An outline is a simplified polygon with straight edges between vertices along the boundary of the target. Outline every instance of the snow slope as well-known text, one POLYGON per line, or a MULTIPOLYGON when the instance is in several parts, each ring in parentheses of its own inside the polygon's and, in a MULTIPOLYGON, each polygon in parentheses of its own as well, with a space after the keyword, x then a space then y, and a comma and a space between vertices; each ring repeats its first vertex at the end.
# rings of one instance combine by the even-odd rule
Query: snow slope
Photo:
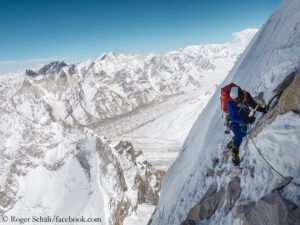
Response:
MULTIPOLYGON (((220 87, 217 91, 213 96, 202 112, 193 126, 176 160, 167 173, 163 181, 161 190, 160 201, 152 218, 152 225, 179 225, 186 217, 188 212, 204 194, 214 179, 205 176, 206 169, 212 168, 212 158, 220 157, 229 138, 225 136, 219 101, 220 87)), ((272 90, 292 72, 300 70, 300 5, 298 0, 285 0, 280 6, 270 17, 253 39, 243 54, 236 63, 230 73, 221 85, 221 87, 231 82, 235 82, 255 96, 260 92, 264 92, 264 99, 268 100, 273 96, 272 90)), ((278 116, 274 123, 263 130, 254 140, 270 162, 283 174, 293 177, 295 182, 300 183, 300 155, 299 151, 300 139, 299 124, 300 126, 300 115, 290 112, 284 115, 278 116)), ((253 145, 250 143, 244 147, 250 149, 241 165, 255 165, 255 174, 254 178, 242 174, 241 179, 242 192, 241 194, 240 203, 257 200, 270 192, 282 178, 274 173, 256 152, 253 145)), ((235 218, 235 208, 226 216, 220 211, 209 221, 204 224, 241 224, 240 220, 235 218)), ((299 205, 300 201, 300 189, 290 183, 284 193, 284 197, 299 205)), ((224 177, 218 180, 219 186, 224 186, 230 178, 224 177)), ((229 162, 227 168, 231 167, 229 162)))

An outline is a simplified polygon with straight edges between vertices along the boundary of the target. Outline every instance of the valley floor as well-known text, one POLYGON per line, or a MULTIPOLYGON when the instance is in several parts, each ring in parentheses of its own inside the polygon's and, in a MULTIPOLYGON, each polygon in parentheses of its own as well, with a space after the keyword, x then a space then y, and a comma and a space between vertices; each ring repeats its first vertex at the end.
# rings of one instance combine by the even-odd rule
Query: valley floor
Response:
POLYGON ((203 93, 203 89, 200 88, 191 92, 171 97, 168 100, 147 109, 136 115, 135 118, 129 118, 133 121, 141 121, 145 120, 145 122, 136 129, 116 137, 110 137, 111 139, 116 141, 123 140, 127 140, 133 143, 134 149, 137 151, 142 151, 148 161, 153 164, 157 168, 163 170, 167 170, 176 158, 186 137, 198 115, 204 107, 215 90, 215 87, 203 93), (154 116, 154 120, 150 118, 154 116))

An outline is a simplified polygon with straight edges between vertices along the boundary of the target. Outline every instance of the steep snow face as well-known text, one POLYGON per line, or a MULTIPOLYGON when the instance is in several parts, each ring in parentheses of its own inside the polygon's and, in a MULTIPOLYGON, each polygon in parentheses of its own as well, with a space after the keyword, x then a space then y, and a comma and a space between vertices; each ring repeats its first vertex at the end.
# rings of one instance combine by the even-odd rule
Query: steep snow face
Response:
MULTIPOLYGON (((220 103, 220 87, 204 109, 193 126, 175 162, 168 171, 163 181, 159 204, 152 218, 152 225, 179 225, 186 217, 188 212, 201 198, 213 181, 212 177, 206 177, 206 170, 213 167, 212 158, 220 158, 229 139, 224 133, 224 122, 221 116, 220 103)), ((273 95, 272 90, 292 72, 300 70, 300 5, 298 0, 286 0, 281 5, 270 17, 253 39, 245 51, 236 63, 230 73, 221 86, 234 82, 250 92, 254 97, 260 92, 264 92, 264 99, 269 100, 273 95)), ((297 114, 290 112, 278 117, 270 126, 265 128, 254 140, 270 163, 284 175, 293 177, 295 182, 300 183, 300 167, 299 163, 300 159, 299 149, 300 141, 299 122, 300 118, 297 114)), ((254 178, 242 174, 241 179, 242 194, 239 203, 241 204, 256 200, 269 193, 282 178, 275 173, 262 159, 257 153, 251 142, 242 144, 241 151, 247 151, 241 166, 255 166, 254 178)), ((226 217, 223 211, 218 211, 215 217, 204 224, 238 224, 242 223, 234 217, 236 208, 231 211, 226 217)), ((300 189, 290 183, 283 193, 284 197, 300 205, 300 189)), ((218 180, 219 187, 228 184, 229 177, 224 176, 218 180)), ((233 164, 227 163, 224 168, 229 169, 233 164)))

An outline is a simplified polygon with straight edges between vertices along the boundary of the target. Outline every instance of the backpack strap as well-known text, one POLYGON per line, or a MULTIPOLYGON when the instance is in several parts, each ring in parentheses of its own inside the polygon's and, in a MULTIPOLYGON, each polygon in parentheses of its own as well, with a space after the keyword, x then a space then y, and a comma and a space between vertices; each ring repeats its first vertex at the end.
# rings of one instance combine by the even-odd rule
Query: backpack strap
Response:
POLYGON ((248 101, 248 97, 246 91, 244 90, 242 90, 243 96, 243 100, 241 101, 246 102, 248 101))

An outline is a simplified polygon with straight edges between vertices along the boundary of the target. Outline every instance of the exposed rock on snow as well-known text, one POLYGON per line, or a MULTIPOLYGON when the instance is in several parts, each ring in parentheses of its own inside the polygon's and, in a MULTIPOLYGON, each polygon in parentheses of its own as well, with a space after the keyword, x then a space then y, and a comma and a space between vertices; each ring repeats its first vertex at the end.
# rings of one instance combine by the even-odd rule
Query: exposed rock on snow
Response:
POLYGON ((292 73, 285 77, 283 81, 272 91, 275 94, 282 94, 282 93, 293 81, 295 77, 296 73, 294 72, 293 72, 292 73))
POLYGON ((206 176, 209 177, 213 177, 214 175, 214 170, 210 169, 209 168, 206 172, 206 176))
POLYGON ((219 209, 224 207, 224 211, 226 215, 231 209, 232 209, 239 197, 241 192, 240 183, 240 179, 237 175, 229 182, 226 188, 222 187, 218 190, 216 182, 212 184, 203 197, 190 211, 186 219, 194 220, 192 221, 197 221, 206 219, 210 219, 213 214, 219 209))
POLYGON ((221 187, 219 191, 217 183, 213 183, 208 189, 204 196, 203 197, 190 211, 187 217, 187 219, 189 219, 195 221, 201 220, 208 219, 213 215, 218 208, 220 202, 225 192, 225 188, 221 187))
POLYGON ((282 94, 279 100, 278 105, 280 113, 280 114, 284 114, 290 111, 297 112, 295 113, 300 113, 300 73, 298 73, 294 78, 292 82, 282 94))
MULTIPOLYGON (((255 168, 253 167, 245 167, 243 168, 231 168, 230 171, 227 171, 226 175, 231 175, 229 176, 233 177, 243 174, 241 173, 247 174, 253 177, 254 177, 255 168)), ((210 169, 209 168, 206 172, 206 176, 209 177, 219 177, 223 175, 226 170, 226 169, 222 168, 224 169, 220 169, 215 172, 214 170, 210 169)))
POLYGON ((291 182, 293 178, 291 177, 287 177, 287 179, 283 179, 282 181, 277 184, 274 190, 281 191, 291 182))
POLYGON ((290 111, 292 111, 296 113, 300 113, 300 74, 299 72, 296 76, 294 72, 292 73, 276 88, 274 92, 277 93, 281 94, 279 98, 278 103, 266 114, 264 116, 257 124, 251 134, 252 137, 256 137, 263 129, 266 125, 266 124, 270 124, 276 119, 277 115, 284 114, 290 111))
POLYGON ((195 221, 188 219, 184 221, 180 224, 183 225, 196 225, 195 221))
POLYGON ((239 198, 241 193, 240 180, 241 179, 237 176, 233 178, 232 179, 228 184, 226 187, 224 196, 219 204, 220 207, 224 205, 225 203, 224 211, 225 209, 225 214, 228 214, 231 209, 232 209, 236 202, 239 198))
MULTIPOLYGON (((50 75, 59 74, 61 72, 62 68, 68 66, 65 62, 54 61, 46 65, 41 68, 36 72, 31 70, 26 70, 26 75, 28 75, 34 77, 40 75, 50 75)), ((72 67, 73 66, 69 67, 72 68, 72 67)))
POLYGON ((243 224, 246 225, 260 224, 261 225, 296 225, 300 224, 300 207, 298 207, 290 201, 283 199, 278 191, 274 191, 274 192, 267 195, 262 198, 256 202, 247 205, 239 206, 237 210, 237 216, 243 220, 243 224))
POLYGON ((139 204, 144 203, 157 204, 160 190, 160 183, 165 173, 157 170, 141 156, 136 158, 136 154, 131 143, 126 141, 121 141, 112 149, 109 140, 101 139, 96 139, 96 146, 100 162, 100 178, 105 186, 106 189, 109 193, 111 210, 114 216, 111 217, 111 224, 119 225, 123 223, 124 218, 128 216, 131 212, 137 208, 139 204))

